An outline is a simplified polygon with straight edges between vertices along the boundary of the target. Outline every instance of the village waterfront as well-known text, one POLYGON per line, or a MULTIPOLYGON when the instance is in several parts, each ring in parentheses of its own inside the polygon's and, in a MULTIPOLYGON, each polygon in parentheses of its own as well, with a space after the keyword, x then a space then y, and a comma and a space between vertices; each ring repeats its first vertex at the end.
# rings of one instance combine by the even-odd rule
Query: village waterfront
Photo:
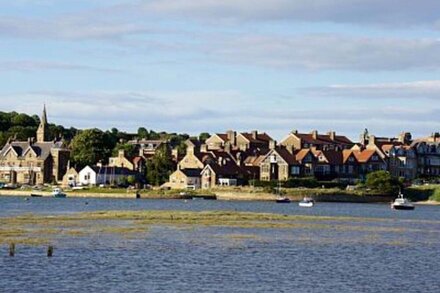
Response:
POLYGON ((392 211, 386 203, 319 203, 312 209, 302 209, 296 204, 280 204, 264 201, 155 200, 151 199, 47 198, 0 197, 1 244, 0 267, 1 278, 0 287, 1 292, 267 292, 436 292, 440 290, 438 269, 440 242, 440 214, 437 207, 418 205, 414 211, 392 211), (16 243, 15 257, 8 257, 8 244, 12 241, 16 243), (53 257, 45 255, 48 244, 54 247, 53 257))

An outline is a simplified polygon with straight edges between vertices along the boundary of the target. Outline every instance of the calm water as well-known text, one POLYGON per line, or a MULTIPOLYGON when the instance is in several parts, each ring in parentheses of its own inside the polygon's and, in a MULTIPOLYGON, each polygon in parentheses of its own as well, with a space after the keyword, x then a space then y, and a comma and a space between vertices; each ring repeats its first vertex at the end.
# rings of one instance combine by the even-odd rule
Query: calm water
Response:
POLYGON ((226 210, 334 216, 348 216, 385 219, 381 221, 362 220, 355 223, 348 223, 347 229, 296 228, 292 229, 259 229, 192 227, 186 229, 171 227, 154 227, 147 233, 134 238, 96 236, 57 243, 53 259, 45 257, 45 247, 18 247, 16 257, 12 258, 7 257, 7 247, 0 248, 0 292, 440 292, 440 207, 426 206, 417 206, 414 211, 392 211, 386 204, 359 204, 319 203, 312 209, 299 208, 296 204, 278 204, 266 202, 246 202, 159 200, 75 199, 31 198, 28 202, 21 198, 0 198, 0 217, 17 215, 27 213, 60 214, 98 210, 226 210))

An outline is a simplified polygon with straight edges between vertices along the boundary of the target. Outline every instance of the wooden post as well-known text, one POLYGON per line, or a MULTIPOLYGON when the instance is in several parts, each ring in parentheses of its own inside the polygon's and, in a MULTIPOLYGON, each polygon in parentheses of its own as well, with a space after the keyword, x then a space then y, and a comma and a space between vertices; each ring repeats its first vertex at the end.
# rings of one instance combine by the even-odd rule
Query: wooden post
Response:
POLYGON ((53 253, 53 246, 48 246, 47 253, 47 257, 52 257, 53 253))
POLYGON ((15 243, 10 243, 9 248, 9 255, 10 257, 14 257, 15 255, 15 243))

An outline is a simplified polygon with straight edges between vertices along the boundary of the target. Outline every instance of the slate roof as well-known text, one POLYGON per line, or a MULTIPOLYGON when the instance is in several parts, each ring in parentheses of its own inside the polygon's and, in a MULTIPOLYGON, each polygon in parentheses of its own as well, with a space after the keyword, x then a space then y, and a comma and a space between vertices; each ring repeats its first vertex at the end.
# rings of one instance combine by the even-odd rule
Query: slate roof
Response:
POLYGON ((0 152, 0 158, 5 156, 11 146, 20 158, 21 158, 30 147, 34 151, 38 158, 45 160, 50 154, 52 149, 60 149, 64 147, 63 141, 55 142, 39 142, 31 143, 27 141, 26 142, 20 141, 14 141, 5 145, 0 152))

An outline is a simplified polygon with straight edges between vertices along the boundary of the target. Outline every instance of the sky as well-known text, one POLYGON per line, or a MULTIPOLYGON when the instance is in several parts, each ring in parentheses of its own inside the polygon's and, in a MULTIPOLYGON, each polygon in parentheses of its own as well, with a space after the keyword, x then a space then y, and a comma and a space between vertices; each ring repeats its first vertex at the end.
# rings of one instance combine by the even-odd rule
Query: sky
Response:
POLYGON ((230 128, 240 131, 261 130, 279 140, 293 130, 326 132, 334 130, 355 140, 365 128, 377 136, 394 136, 403 131, 410 131, 415 136, 425 136, 440 130, 440 1, 434 0, 223 0, 153 0, 145 1, 123 0, 0 0, 0 110, 40 114, 45 103, 50 122, 78 128, 113 128, 134 132, 140 127, 162 131, 196 134, 203 132, 224 132, 230 128))

